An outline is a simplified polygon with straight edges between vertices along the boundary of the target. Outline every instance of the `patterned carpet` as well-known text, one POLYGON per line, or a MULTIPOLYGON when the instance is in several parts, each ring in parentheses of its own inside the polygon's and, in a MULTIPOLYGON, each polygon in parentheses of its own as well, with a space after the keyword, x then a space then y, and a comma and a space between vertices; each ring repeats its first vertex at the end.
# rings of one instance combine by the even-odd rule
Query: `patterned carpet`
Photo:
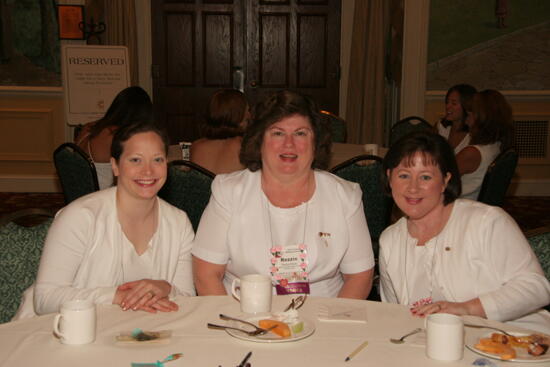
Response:
MULTIPOLYGON (((504 209, 517 221, 520 228, 524 231, 550 225, 550 197, 508 197, 505 202, 504 209)), ((54 212, 61 208, 64 204, 63 195, 59 193, 0 193, 0 216, 17 210, 29 208, 42 208, 50 210, 54 212)), ((31 225, 35 224, 36 220, 31 219, 30 222, 19 223, 31 225)))

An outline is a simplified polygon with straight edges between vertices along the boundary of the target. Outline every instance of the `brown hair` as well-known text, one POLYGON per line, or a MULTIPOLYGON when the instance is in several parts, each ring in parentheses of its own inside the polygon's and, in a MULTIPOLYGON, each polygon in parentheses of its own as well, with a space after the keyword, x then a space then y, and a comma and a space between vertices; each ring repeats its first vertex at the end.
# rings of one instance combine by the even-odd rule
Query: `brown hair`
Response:
POLYGON ((446 205, 455 201, 461 194, 461 180, 456 161, 454 152, 447 140, 435 132, 429 131, 422 131, 409 134, 403 137, 393 144, 385 156, 383 162, 382 184, 387 194, 391 196, 391 189, 389 184, 388 169, 390 172, 404 160, 406 165, 410 165, 412 160, 416 153, 421 153, 425 164, 431 163, 438 167, 444 178, 449 172, 451 176, 444 192, 444 204, 446 205))
MULTIPOLYGON (((458 84, 451 87, 447 92, 445 98, 445 103, 447 103, 450 95, 452 92, 456 92, 459 96, 459 98, 462 110, 462 131, 468 131, 468 127, 465 123, 467 117, 467 113, 471 108, 473 97, 477 91, 476 88, 468 84, 458 84)), ((444 119, 441 124, 446 127, 451 125, 453 123, 444 119)))
POLYGON ((273 124, 293 115, 301 115, 308 119, 314 134, 314 157, 311 168, 326 169, 330 158, 331 146, 331 141, 330 128, 327 123, 326 119, 321 116, 315 102, 310 98, 299 93, 286 90, 282 90, 272 95, 256 106, 253 114, 254 118, 245 133, 241 147, 240 160, 244 166, 252 171, 256 171, 262 168, 261 148, 265 131, 273 124))
POLYGON ((201 128, 201 135, 206 138, 211 139, 225 139, 237 136, 242 136, 244 132, 244 126, 242 126, 248 104, 243 93, 237 90, 229 89, 219 90, 213 94, 210 100, 208 113, 205 121, 201 128))
POLYGON ((495 90, 485 90, 474 95, 471 111, 475 114, 475 122, 473 128, 471 128, 471 145, 483 145, 492 144, 497 142, 501 142, 500 150, 503 151, 512 146, 513 140, 513 119, 512 108, 501 93, 495 90))
POLYGON ((162 139, 165 154, 168 155, 169 139, 165 130, 154 124, 153 122, 145 120, 146 121, 138 121, 131 124, 120 127, 114 134, 111 149, 111 156, 118 162, 124 150, 124 144, 133 136, 140 133, 152 132, 157 134, 162 139))

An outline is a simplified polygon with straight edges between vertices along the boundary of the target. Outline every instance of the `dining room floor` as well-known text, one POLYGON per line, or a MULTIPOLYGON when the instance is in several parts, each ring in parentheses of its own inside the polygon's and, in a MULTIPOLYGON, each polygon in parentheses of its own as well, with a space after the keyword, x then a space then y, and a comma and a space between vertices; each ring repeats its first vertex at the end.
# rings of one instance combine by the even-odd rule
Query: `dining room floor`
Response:
MULTIPOLYGON (((536 197, 517 196, 506 198, 503 208, 513 217, 524 232, 544 226, 550 226, 550 197, 536 197)), ((0 193, 0 216, 22 209, 33 208, 39 208, 48 209, 55 212, 65 205, 62 193, 0 193)))

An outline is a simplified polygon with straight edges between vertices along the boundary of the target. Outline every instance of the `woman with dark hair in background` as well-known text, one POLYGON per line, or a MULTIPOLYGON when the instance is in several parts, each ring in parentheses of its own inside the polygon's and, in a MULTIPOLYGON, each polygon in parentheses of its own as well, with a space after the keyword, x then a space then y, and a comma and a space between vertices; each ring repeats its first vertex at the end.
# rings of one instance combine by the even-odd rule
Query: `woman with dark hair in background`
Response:
POLYGON ((499 321, 509 321, 517 325, 544 332, 550 332, 550 312, 540 309, 550 303, 550 286, 536 257, 522 232, 512 218, 500 208, 469 200, 458 199, 461 183, 453 151, 445 139, 434 133, 422 132, 406 136, 393 145, 384 157, 385 186, 405 216, 384 231, 380 239, 380 274, 381 296, 383 301, 408 305, 414 315, 422 317, 432 313, 449 313, 459 315, 472 315, 499 321))
POLYGON ((253 273, 270 275, 277 294, 310 293, 315 296, 366 299, 371 289, 374 264, 372 248, 362 203, 362 194, 359 185, 339 178, 325 171, 330 156, 331 140, 329 128, 319 114, 317 106, 310 98, 290 91, 279 91, 255 107, 253 120, 244 136, 240 158, 247 169, 229 174, 218 175, 213 182, 211 199, 201 219, 193 246, 193 269, 198 295, 221 295, 229 292, 233 279, 253 273))
POLYGON ((487 168, 500 153, 512 146, 513 132, 513 120, 512 109, 502 94, 495 90, 485 90, 474 95, 471 108, 468 112, 467 123, 469 127, 471 137, 470 144, 456 155, 459 172, 462 177, 462 198, 477 200, 487 168))
POLYGON ((243 134, 250 118, 250 109, 243 93, 237 90, 229 89, 224 89, 214 93, 210 101, 208 114, 206 120, 201 129, 202 138, 192 143, 190 150, 190 160, 194 162, 216 174, 223 173, 228 173, 245 168, 239 161, 239 156, 243 134))
POLYGON ((136 121, 151 121, 153 117, 152 103, 150 98, 146 91, 137 86, 133 86, 124 89, 117 94, 104 116, 99 120, 86 124, 75 140, 75 143, 87 153, 94 163, 97 172, 100 189, 104 189, 113 185, 113 175, 110 161, 111 155, 111 144, 115 131, 120 127, 136 121))
POLYGON ((459 152, 469 144, 470 137, 466 123, 467 111, 471 107, 471 102, 476 90, 473 86, 466 84, 459 84, 450 88, 447 93, 445 99, 445 116, 442 120, 438 122, 436 126, 439 134, 446 138, 451 146, 454 150, 455 154, 459 152))

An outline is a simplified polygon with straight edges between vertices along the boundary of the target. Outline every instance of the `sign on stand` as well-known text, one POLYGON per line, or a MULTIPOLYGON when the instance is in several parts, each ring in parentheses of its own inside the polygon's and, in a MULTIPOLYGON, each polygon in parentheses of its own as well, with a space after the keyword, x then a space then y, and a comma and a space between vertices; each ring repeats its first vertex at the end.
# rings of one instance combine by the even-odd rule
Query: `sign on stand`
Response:
POLYGON ((130 85, 130 77, 127 48, 123 46, 68 45, 62 47, 62 71, 65 101, 66 122, 71 126, 82 124, 100 119, 106 112, 115 96, 123 89, 130 85))

